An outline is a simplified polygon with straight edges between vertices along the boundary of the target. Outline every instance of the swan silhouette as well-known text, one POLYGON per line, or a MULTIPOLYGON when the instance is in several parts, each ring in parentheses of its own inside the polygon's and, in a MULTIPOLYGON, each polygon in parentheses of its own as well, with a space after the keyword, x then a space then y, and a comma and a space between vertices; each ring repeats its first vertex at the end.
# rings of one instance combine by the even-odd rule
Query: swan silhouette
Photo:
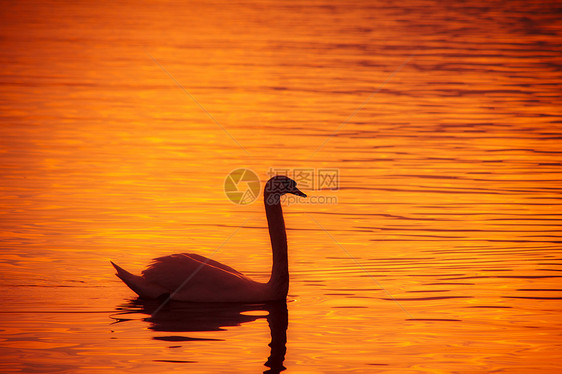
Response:
POLYGON ((307 196, 297 188, 294 180, 284 176, 275 176, 266 183, 264 190, 264 201, 273 255, 273 262, 270 280, 266 283, 257 282, 252 280, 230 267, 200 255, 189 253, 175 254, 157 258, 143 271, 141 276, 133 275, 117 265, 111 262, 117 271, 116 275, 130 288, 142 298, 152 299, 166 297, 171 300, 198 302, 240 302, 251 303, 286 299, 289 283, 287 248, 287 241, 280 199, 282 195, 289 193, 304 197, 307 196))

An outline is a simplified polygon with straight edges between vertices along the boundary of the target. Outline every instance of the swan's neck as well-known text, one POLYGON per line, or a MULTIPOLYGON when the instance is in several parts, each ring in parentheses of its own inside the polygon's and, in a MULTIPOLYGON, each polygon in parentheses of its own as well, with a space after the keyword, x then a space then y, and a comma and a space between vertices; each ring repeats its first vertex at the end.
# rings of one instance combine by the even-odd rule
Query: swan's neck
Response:
POLYGON ((266 192, 264 196, 266 213, 273 254, 273 261, 271 277, 268 284, 276 299, 282 299, 286 297, 288 292, 289 284, 288 259, 287 254, 287 239, 281 205, 278 197, 270 195, 266 192))

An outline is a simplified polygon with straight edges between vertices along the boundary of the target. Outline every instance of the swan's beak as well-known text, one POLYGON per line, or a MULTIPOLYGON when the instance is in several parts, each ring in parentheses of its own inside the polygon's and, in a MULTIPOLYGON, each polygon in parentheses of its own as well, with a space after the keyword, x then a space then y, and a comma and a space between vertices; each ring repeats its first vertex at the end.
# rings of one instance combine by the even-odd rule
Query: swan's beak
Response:
POLYGON ((298 196, 305 197, 305 198, 308 196, 297 188, 295 187, 291 192, 291 193, 296 195, 298 196))

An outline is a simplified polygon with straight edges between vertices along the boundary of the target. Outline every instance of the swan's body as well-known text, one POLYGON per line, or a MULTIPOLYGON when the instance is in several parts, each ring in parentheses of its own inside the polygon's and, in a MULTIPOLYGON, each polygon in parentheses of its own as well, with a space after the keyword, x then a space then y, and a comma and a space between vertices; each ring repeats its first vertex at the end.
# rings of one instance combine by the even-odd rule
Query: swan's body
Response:
POLYGON ((166 295, 172 300, 202 302, 258 302, 285 299, 288 291, 289 281, 286 234, 280 201, 280 197, 287 192, 306 197, 306 195, 297 189, 294 181, 286 177, 277 176, 270 179, 265 186, 264 199, 273 253, 273 262, 271 278, 267 283, 253 281, 239 272, 228 266, 196 254, 185 253, 166 256, 154 259, 152 264, 142 272, 141 276, 133 275, 112 262, 117 272, 118 277, 142 298, 158 298, 166 295))

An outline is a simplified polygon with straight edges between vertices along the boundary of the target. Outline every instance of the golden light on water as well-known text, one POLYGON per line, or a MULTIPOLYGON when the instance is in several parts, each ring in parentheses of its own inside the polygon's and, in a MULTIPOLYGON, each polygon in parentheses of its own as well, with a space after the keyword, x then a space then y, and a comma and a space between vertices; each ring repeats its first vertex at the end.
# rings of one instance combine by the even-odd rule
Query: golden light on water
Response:
POLYGON ((486 2, 439 4, 423 1, 392 3, 360 2, 193 2, 186 4, 171 2, 56 3, 51 1, 1 4, 0 168, 1 229, 0 278, 4 298, 0 312, 1 372, 263 372, 267 361, 272 371, 331 373, 350 371, 406 373, 467 372, 553 373, 560 370, 560 199, 562 190, 559 4, 552 2, 490 4, 486 2), (134 302, 134 294, 115 277, 109 259, 138 274, 154 257, 189 251, 223 262, 257 280, 268 280, 271 254, 261 195, 252 205, 234 205, 223 191, 226 175, 240 167, 256 171, 263 186, 271 169, 339 170, 339 190, 303 188, 309 199, 283 207, 288 233, 291 282, 287 306, 242 306, 216 310, 182 306, 154 320, 146 320, 153 306, 134 302), (333 195, 338 203, 309 203, 333 195))

